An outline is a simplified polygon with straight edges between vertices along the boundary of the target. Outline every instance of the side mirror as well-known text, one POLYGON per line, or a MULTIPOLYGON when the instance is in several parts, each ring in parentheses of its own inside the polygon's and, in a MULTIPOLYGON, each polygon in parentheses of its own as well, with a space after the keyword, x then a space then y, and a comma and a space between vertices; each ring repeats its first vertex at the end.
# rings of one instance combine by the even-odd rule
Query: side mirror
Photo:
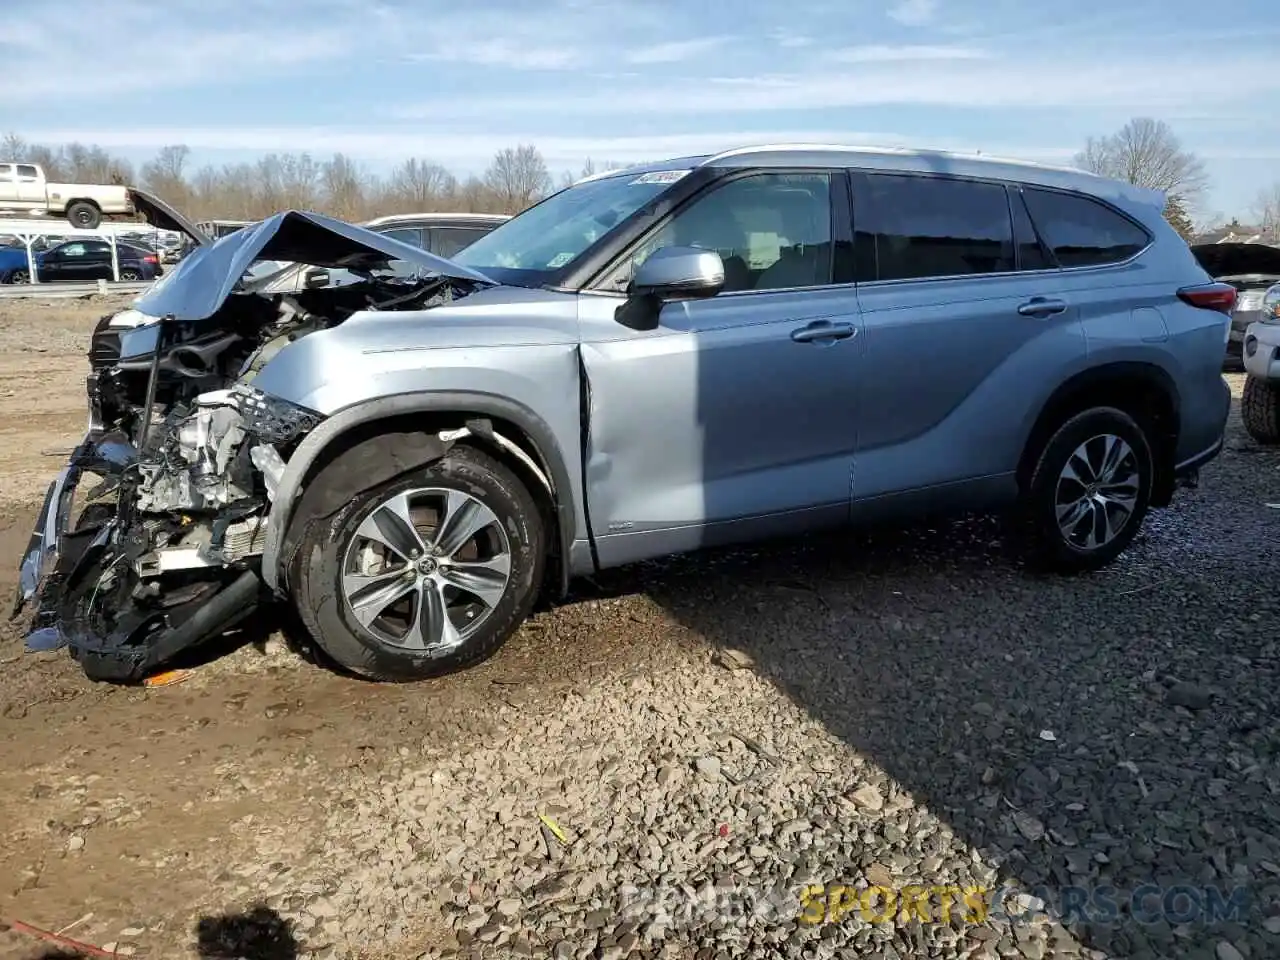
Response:
POLYGON ((725 282, 724 264, 716 252, 695 247, 671 246, 657 249, 636 269, 629 291, 633 296, 663 300, 712 297, 721 291, 725 282))
POLYGON ((330 274, 328 270, 321 268, 314 268, 308 270, 304 273, 302 283, 303 287, 309 289, 326 287, 330 285, 331 279, 330 274))

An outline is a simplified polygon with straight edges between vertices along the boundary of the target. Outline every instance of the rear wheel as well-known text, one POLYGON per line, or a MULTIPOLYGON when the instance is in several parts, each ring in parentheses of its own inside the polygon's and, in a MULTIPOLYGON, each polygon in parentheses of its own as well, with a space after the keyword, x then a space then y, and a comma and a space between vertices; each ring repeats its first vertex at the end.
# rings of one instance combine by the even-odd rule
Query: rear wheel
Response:
POLYGON ((122 282, 139 282, 142 278, 140 272, 132 268, 128 268, 119 270, 119 277, 122 282))
POLYGON ((6 281, 11 284, 26 284, 30 282, 30 275, 28 269, 17 269, 10 272, 6 281))
MULTIPOLYGON (((538 506, 518 478, 500 462, 473 448, 455 446, 444 457, 411 474, 363 492, 326 523, 304 523, 304 533, 291 580, 298 612, 318 645, 341 666, 368 678, 387 681, 417 680, 471 665, 492 655, 528 615, 542 579, 545 556, 545 531, 538 506)), ((341 457, 329 469, 344 469, 341 457)))
POLYGON ((1150 444, 1141 426, 1128 414, 1116 408, 1098 407, 1081 412, 1065 422, 1049 437, 1039 452, 1018 506, 1018 531, 1026 558, 1039 568, 1063 572, 1079 572, 1101 568, 1116 559, 1137 535, 1149 506, 1154 476, 1154 461, 1150 444))
POLYGON ((83 201, 78 201, 69 205, 66 210, 66 218, 73 226, 83 229, 95 229, 100 225, 102 217, 101 212, 94 204, 83 201))
POLYGON ((1241 405, 1242 420, 1247 431, 1254 440, 1261 444, 1271 445, 1280 444, 1280 390, 1272 382, 1248 375, 1244 386, 1241 405))

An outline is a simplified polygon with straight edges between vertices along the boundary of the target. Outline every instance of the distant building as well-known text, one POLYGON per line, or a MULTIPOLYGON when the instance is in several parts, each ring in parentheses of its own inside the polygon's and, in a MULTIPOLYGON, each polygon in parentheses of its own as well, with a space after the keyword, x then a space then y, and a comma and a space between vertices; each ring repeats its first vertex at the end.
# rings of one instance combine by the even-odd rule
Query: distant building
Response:
POLYGON ((1231 223, 1209 230, 1194 237, 1193 244, 1225 243, 1261 243, 1280 245, 1280 239, 1275 230, 1258 226, 1242 224, 1234 219, 1231 223))

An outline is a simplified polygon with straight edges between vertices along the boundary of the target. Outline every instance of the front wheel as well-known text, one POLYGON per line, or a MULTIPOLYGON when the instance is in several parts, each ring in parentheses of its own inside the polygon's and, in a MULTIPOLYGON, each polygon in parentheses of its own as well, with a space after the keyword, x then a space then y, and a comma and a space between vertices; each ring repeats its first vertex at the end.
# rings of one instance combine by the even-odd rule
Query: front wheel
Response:
POLYGON ((1099 569, 1116 559, 1136 537, 1149 506, 1154 476, 1154 461, 1150 444, 1142 428, 1130 415, 1118 409, 1101 407, 1083 411, 1063 423, 1048 439, 1039 452, 1018 505, 1018 531, 1024 554, 1035 567, 1062 572, 1079 572, 1099 569))
POLYGON ((1266 445, 1280 444, 1280 389, 1271 382, 1251 375, 1246 377, 1241 403, 1241 417, 1247 432, 1256 442, 1266 445))
POLYGON ((30 273, 25 269, 17 269, 9 273, 6 283, 15 284, 28 284, 30 281, 30 273))
MULTIPOLYGON (((545 530, 539 507, 519 479, 503 464, 474 448, 456 446, 440 459, 411 474, 363 492, 328 522, 306 523, 291 581, 296 608, 315 641, 336 663, 357 674, 382 681, 418 680, 474 664, 493 654, 529 614, 542 578, 545 556, 545 530)), ((341 457, 327 469, 346 469, 341 457)))

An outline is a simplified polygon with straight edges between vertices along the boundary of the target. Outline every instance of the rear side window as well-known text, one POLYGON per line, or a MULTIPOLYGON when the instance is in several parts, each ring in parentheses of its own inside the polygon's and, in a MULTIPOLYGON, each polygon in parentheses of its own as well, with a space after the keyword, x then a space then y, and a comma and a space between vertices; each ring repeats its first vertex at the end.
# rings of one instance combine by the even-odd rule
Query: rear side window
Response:
POLYGON ((856 273, 858 280, 900 280, 1007 272, 1015 269, 1013 230, 1005 187, 994 184, 907 175, 861 173, 853 175, 856 273))
POLYGON ((1061 267, 1080 267, 1106 265, 1126 260, 1140 252, 1150 241, 1148 234, 1132 221, 1099 202, 1085 197, 1025 187, 1022 192, 1035 225, 1061 267))
POLYGON ((38 175, 37 168, 33 165, 20 165, 16 166, 17 174, 19 178, 32 180, 37 179, 38 175))

